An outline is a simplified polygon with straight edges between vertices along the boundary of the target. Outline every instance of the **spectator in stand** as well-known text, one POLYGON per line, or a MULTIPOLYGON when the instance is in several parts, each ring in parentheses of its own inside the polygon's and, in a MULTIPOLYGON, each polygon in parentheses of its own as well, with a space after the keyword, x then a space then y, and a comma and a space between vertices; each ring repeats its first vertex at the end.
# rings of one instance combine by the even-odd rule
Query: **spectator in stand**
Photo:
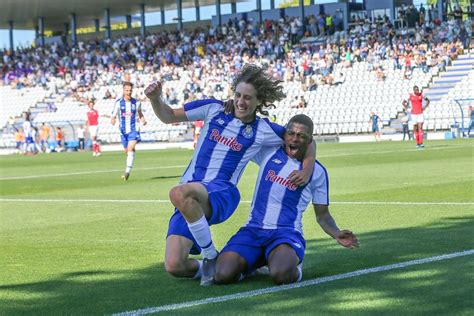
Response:
POLYGON ((340 85, 344 83, 345 81, 345 74, 342 72, 337 72, 335 77, 334 78, 333 85, 340 85))

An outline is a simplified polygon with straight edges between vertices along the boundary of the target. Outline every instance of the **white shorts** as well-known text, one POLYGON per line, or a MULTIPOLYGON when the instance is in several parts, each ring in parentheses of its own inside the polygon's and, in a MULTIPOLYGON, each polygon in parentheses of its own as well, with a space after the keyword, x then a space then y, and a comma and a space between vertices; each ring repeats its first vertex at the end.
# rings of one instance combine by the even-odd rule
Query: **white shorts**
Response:
POLYGON ((195 135, 199 135, 201 131, 201 127, 195 127, 195 132, 194 130, 195 135))
POLYGON ((413 125, 417 123, 424 123, 424 117, 423 113, 419 114, 411 114, 411 120, 413 124, 413 125))
POLYGON ((89 133, 91 138, 93 137, 97 137, 98 133, 98 126, 96 125, 94 126, 89 126, 89 133))

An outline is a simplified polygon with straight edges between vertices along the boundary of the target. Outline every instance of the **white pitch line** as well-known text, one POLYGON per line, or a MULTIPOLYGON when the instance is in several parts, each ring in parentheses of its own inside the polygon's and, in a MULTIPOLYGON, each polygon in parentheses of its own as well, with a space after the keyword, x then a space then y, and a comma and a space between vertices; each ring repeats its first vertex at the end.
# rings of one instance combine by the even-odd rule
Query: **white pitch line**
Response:
MULTIPOLYGON (((0 202, 34 202, 75 203, 79 202, 84 203, 90 202, 91 203, 159 203, 170 203, 170 200, 164 200, 158 199, 158 200, 120 199, 59 199, 21 198, 0 198, 0 202)), ((334 202, 331 202, 331 204, 350 205, 448 205, 458 205, 462 206, 467 205, 474 205, 474 202, 412 202, 390 201, 338 201, 334 202)), ((242 200, 241 203, 251 203, 251 200, 242 200)))
MULTIPOLYGON (((30 199, 14 198, 0 198, 0 201, 5 202, 63 202, 67 203, 74 202, 86 202, 101 203, 99 202, 108 203, 170 203, 170 200, 144 200, 130 199, 126 200, 120 199, 38 199, 34 198, 30 199)), ((336 202, 331 202, 331 204, 355 205, 359 204, 360 205, 474 205, 474 202, 407 202, 385 201, 340 201, 336 202)), ((251 200, 242 200, 241 203, 251 203, 251 200)))
MULTIPOLYGON (((80 172, 64 173, 53 174, 35 175, 26 176, 10 177, 0 178, 0 181, 5 180, 19 180, 23 179, 44 178, 52 177, 71 176, 77 175, 94 174, 101 173, 120 172, 124 170, 122 169, 111 169, 107 170, 87 171, 80 172)), ((174 166, 165 166, 155 167, 141 168, 133 169, 136 171, 148 170, 165 169, 183 168, 187 166, 188 165, 176 165, 174 166)))
POLYGON ((474 254, 474 249, 465 250, 465 251, 419 259, 393 264, 371 268, 335 275, 308 280, 303 282, 271 287, 267 288, 243 292, 233 294, 186 302, 175 304, 166 305, 141 309, 114 314, 111 316, 147 315, 148 314, 174 310, 209 304, 222 302, 239 299, 255 297, 256 296, 274 293, 321 284, 331 282, 338 280, 356 277, 369 274, 403 268, 411 266, 424 264, 466 256, 474 254))

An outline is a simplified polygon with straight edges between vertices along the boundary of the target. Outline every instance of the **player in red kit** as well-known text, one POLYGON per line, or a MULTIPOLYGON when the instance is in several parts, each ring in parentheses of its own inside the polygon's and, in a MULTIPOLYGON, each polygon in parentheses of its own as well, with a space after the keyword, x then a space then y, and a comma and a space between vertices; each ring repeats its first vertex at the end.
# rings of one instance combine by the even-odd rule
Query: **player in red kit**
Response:
POLYGON ((94 101, 89 99, 88 104, 89 110, 87 113, 87 124, 89 133, 92 141, 93 147, 93 156, 99 156, 101 155, 100 146, 97 140, 98 130, 98 123, 99 115, 98 111, 94 108, 94 101))
MULTIPOLYGON (((424 120, 423 111, 430 105, 430 100, 421 93, 418 86, 413 86, 413 92, 415 93, 409 95, 409 100, 411 104, 411 119, 413 123, 413 134, 416 140, 417 148, 424 148, 423 141, 423 135, 424 137, 423 126, 424 120), (425 108, 423 106, 423 98, 426 102, 425 108)), ((403 104, 407 109, 409 106, 407 101, 404 101, 403 104)))

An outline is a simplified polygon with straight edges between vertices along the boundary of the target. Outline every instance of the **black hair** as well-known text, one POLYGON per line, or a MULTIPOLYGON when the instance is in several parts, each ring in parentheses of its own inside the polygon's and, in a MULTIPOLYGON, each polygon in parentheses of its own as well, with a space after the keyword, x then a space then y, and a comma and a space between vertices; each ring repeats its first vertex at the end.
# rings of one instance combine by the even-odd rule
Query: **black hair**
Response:
POLYGON ((311 118, 306 115, 302 114, 298 114, 298 115, 293 116, 289 121, 287 125, 287 129, 292 123, 298 123, 303 125, 307 127, 311 135, 313 134, 314 126, 314 124, 311 118))

